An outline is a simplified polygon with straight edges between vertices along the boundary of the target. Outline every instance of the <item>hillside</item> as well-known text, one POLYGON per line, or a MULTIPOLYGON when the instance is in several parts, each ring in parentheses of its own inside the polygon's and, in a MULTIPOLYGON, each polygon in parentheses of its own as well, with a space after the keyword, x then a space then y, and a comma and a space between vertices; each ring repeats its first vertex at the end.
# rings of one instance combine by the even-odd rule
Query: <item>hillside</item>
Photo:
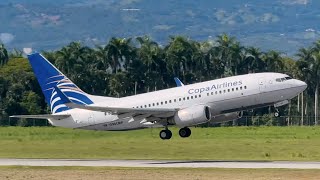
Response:
POLYGON ((205 40, 213 38, 217 35, 225 32, 236 37, 245 45, 251 45, 260 47, 264 50, 275 49, 290 55, 295 54, 298 48, 309 45, 320 37, 319 25, 320 15, 320 1, 312 0, 281 0, 267 1, 245 0, 208 0, 196 1, 188 0, 182 1, 167 0, 163 1, 149 0, 112 0, 108 1, 98 0, 80 0, 75 3, 71 0, 10 0, 0 3, 0 40, 10 48, 32 47, 37 50, 45 50, 56 49, 72 41, 80 41, 88 45, 92 45, 105 43, 111 36, 122 37, 132 37, 147 34, 153 37, 156 41, 164 43, 168 41, 169 36, 178 34, 185 35, 197 40, 205 40))

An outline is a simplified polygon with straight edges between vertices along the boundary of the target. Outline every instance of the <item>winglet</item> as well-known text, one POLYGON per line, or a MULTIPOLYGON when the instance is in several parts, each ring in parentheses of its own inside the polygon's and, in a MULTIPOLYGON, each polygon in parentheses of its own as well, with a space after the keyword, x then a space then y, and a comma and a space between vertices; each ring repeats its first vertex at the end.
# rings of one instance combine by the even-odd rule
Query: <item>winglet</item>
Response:
POLYGON ((65 104, 72 103, 70 99, 56 86, 54 86, 54 88, 57 93, 58 97, 60 97, 61 100, 63 104, 65 104))
POLYGON ((184 84, 178 79, 180 78, 174 77, 174 79, 176 83, 177 87, 184 86, 184 84))

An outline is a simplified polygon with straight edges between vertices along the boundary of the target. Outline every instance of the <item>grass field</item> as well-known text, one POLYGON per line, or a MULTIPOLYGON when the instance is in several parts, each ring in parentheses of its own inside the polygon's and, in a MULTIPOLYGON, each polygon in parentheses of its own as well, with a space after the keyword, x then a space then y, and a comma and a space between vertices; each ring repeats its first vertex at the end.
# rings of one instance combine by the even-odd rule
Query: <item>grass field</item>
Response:
POLYGON ((210 128, 192 128, 192 134, 190 138, 183 139, 178 136, 178 128, 172 128, 173 136, 172 140, 161 140, 158 136, 160 129, 148 129, 135 131, 117 132, 88 131, 49 127, 31 127, 27 128, 17 127, 0 127, 0 158, 83 158, 124 159, 163 159, 216 160, 288 160, 307 161, 311 160, 320 161, 320 127, 232 127, 210 128))
POLYGON ((229 179, 246 180, 250 179, 269 180, 288 180, 286 179, 294 180, 298 179, 317 180, 320 178, 320 170, 301 170, 279 169, 228 169, 206 168, 132 168, 101 167, 26 167, 22 167, 0 167, 0 179, 13 179, 17 180, 22 179, 31 179, 35 180, 52 179, 66 180, 93 179, 101 180, 108 179, 116 180, 121 179, 137 179, 142 180, 147 179, 160 180, 167 179, 178 180, 176 179, 193 180, 197 179, 206 180, 214 180, 229 179))

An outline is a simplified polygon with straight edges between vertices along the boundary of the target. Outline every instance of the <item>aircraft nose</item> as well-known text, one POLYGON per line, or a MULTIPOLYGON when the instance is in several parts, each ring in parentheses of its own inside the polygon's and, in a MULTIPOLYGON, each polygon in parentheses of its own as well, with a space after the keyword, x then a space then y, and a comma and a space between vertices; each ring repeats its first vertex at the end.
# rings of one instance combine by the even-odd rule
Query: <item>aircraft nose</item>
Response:
POLYGON ((307 88, 307 85, 304 81, 298 80, 297 79, 295 84, 298 88, 299 86, 299 90, 300 88, 302 92, 303 91, 307 88))

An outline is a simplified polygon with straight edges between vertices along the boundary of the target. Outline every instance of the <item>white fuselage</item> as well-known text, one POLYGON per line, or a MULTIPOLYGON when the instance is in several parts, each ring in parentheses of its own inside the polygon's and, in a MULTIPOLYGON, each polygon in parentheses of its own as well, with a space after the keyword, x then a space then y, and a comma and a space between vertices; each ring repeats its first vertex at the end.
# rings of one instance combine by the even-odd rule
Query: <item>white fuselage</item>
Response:
MULTIPOLYGON (((214 80, 188 85, 152 92, 126 97, 113 99, 96 96, 89 97, 95 100, 95 106, 114 107, 139 108, 168 108, 183 109, 202 104, 210 107, 210 111, 214 122, 214 117, 222 114, 236 112, 248 109, 267 106, 287 100, 289 100, 301 93, 306 87, 305 83, 296 79, 284 78, 288 75, 277 73, 257 73, 230 77, 214 80)), ((161 124, 146 122, 143 116, 132 118, 131 114, 119 115, 112 115, 107 113, 78 109, 72 109, 65 112, 73 116, 62 120, 48 120, 55 126, 59 126, 71 128, 78 128, 96 130, 125 130, 138 129, 161 124)), ((168 117, 173 115, 168 115, 168 117)))

